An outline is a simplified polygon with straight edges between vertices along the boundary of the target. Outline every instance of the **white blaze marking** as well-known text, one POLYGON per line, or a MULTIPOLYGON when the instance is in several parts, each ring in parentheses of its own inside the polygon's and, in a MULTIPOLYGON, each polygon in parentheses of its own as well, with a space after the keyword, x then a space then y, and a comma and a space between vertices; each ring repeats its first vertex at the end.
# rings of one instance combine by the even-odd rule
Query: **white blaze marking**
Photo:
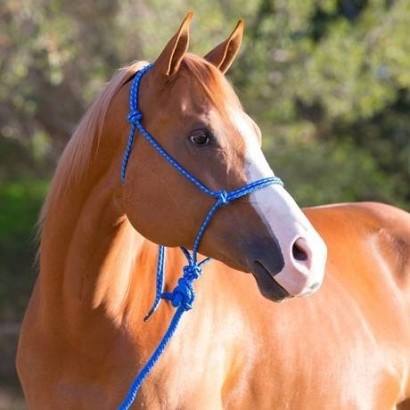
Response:
MULTIPOLYGON (((285 263, 285 267, 279 274, 275 275, 275 280, 292 295, 299 295, 311 293, 313 287, 318 287, 322 283, 326 258, 326 248, 322 240, 294 200, 281 185, 274 184, 254 192, 250 194, 250 202, 257 213, 275 235, 281 248, 285 263), (304 238, 312 251, 312 259, 309 266, 295 259, 293 255, 293 245, 298 238, 304 238)), ((231 110, 231 117, 240 134, 244 139, 246 148, 245 165, 245 170, 248 184, 263 178, 275 176, 268 163, 261 149, 255 130, 246 114, 231 110)))
POLYGON ((245 165, 246 169, 245 171, 248 179, 248 183, 264 178, 273 176, 274 174, 267 161, 262 151, 254 129, 251 124, 251 119, 246 114, 231 110, 231 117, 239 132, 245 141, 246 150, 245 165))

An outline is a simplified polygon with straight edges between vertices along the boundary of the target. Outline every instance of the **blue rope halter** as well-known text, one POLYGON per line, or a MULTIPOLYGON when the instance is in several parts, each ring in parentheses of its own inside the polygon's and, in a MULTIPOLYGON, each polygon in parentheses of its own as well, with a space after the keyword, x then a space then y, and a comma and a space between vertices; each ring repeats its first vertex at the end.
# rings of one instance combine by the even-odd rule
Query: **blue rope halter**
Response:
POLYGON ((142 124, 142 114, 139 110, 139 89, 141 80, 145 73, 152 68, 151 64, 138 71, 132 83, 130 92, 128 121, 131 125, 128 141, 123 157, 121 169, 121 182, 125 182, 126 173, 128 161, 133 147, 136 130, 151 144, 153 148, 186 178, 203 192, 216 200, 208 212, 201 225, 196 236, 191 253, 186 249, 181 247, 188 263, 183 269, 183 274, 172 292, 164 292, 164 271, 166 254, 164 246, 160 245, 158 258, 156 288, 156 296, 152 307, 144 320, 148 320, 158 307, 162 299, 170 301, 176 311, 166 332, 151 357, 135 378, 130 387, 126 397, 119 407, 120 410, 125 410, 130 408, 136 396, 141 385, 163 352, 167 344, 174 334, 184 312, 191 309, 195 298, 193 282, 201 276, 203 266, 211 259, 207 258, 198 263, 197 254, 202 238, 214 214, 220 207, 225 206, 237 199, 273 184, 284 184, 279 178, 274 176, 257 180, 237 189, 230 191, 223 190, 217 191, 210 190, 184 168, 173 158, 163 148, 145 128, 142 124))

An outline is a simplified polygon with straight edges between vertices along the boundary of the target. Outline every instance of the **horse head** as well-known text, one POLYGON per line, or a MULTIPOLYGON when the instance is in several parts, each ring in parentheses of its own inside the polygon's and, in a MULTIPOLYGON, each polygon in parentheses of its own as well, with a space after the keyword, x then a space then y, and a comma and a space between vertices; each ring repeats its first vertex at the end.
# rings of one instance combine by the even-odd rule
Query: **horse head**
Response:
MULTIPOLYGON (((139 106, 142 117, 141 123, 172 158, 205 186, 214 192, 231 191, 259 179, 274 176, 261 150, 261 133, 257 125, 245 112, 225 76, 240 48, 244 24, 240 20, 231 35, 203 58, 188 53, 190 20, 193 14, 188 14, 176 34, 172 37, 151 68, 142 78, 139 93, 139 106)), ((240 271, 253 273, 262 295, 278 302, 286 297, 310 294, 322 284, 326 260, 326 245, 292 198, 280 184, 273 184, 250 193, 217 210, 201 240, 199 250, 203 254, 219 260, 240 271)), ((157 243, 172 247, 181 246, 192 249, 199 227, 216 199, 201 191, 160 155, 137 133, 129 157, 122 192, 122 207, 132 225, 145 237, 157 243)))

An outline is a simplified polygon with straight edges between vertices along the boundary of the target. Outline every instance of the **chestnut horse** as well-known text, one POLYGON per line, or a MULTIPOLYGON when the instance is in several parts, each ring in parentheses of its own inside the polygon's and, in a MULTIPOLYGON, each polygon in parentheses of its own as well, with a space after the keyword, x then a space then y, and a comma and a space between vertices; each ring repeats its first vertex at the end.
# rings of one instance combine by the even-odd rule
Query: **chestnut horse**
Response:
MULTIPOLYGON (((197 298, 192 310, 185 314, 172 340, 138 392, 134 408, 163 409, 336 409, 377 409, 410 408, 410 215, 388 205, 368 203, 337 205, 300 210, 282 186, 276 183, 254 191, 217 210, 205 232, 199 248, 202 254, 217 259, 204 268, 203 276, 195 283, 197 298)), ((61 158, 41 218, 40 271, 23 323, 16 364, 29 409, 115 409, 121 403, 131 383, 164 334, 175 310, 165 301, 146 324, 143 319, 155 299, 155 272, 158 252, 156 243, 170 247, 167 258, 165 290, 173 289, 185 263, 179 245, 191 249, 200 225, 215 201, 168 163, 138 131, 135 136, 122 184, 120 170, 130 128, 126 120, 131 82, 146 63, 138 62, 120 71, 88 110, 61 158)), ((236 189, 273 174, 260 150, 260 130, 244 112, 225 76, 239 49, 244 25, 240 21, 230 37, 203 58, 188 53, 190 13, 141 81, 139 100, 143 125, 171 157, 212 192, 236 189)))

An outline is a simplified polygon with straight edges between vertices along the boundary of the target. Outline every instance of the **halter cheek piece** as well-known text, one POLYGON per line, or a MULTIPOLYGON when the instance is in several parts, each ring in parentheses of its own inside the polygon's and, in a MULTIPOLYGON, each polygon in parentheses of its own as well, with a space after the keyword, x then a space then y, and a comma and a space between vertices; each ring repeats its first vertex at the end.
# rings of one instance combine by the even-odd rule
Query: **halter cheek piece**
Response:
POLYGON ((174 333, 184 312, 191 309, 195 298, 195 294, 192 282, 200 277, 204 264, 208 262, 209 257, 198 263, 197 255, 201 240, 214 214, 220 207, 225 206, 237 199, 273 184, 283 185, 282 181, 274 176, 258 180, 231 191, 222 190, 218 191, 212 191, 204 185, 177 162, 165 150, 145 128, 142 124, 143 115, 139 110, 139 90, 141 79, 154 65, 150 64, 138 71, 132 83, 130 92, 128 121, 131 125, 128 141, 123 157, 121 168, 121 180, 124 185, 128 162, 133 146, 136 130, 149 142, 156 151, 186 178, 203 192, 216 200, 208 212, 201 225, 196 236, 191 253, 186 249, 181 247, 188 263, 183 269, 183 274, 174 290, 168 293, 164 292, 165 247, 160 244, 157 269, 156 297, 152 307, 144 320, 147 321, 156 310, 162 298, 169 301, 177 309, 171 321, 169 328, 149 360, 141 370, 132 383, 126 397, 120 406, 121 410, 129 409, 133 402, 143 381, 157 361, 174 333))

